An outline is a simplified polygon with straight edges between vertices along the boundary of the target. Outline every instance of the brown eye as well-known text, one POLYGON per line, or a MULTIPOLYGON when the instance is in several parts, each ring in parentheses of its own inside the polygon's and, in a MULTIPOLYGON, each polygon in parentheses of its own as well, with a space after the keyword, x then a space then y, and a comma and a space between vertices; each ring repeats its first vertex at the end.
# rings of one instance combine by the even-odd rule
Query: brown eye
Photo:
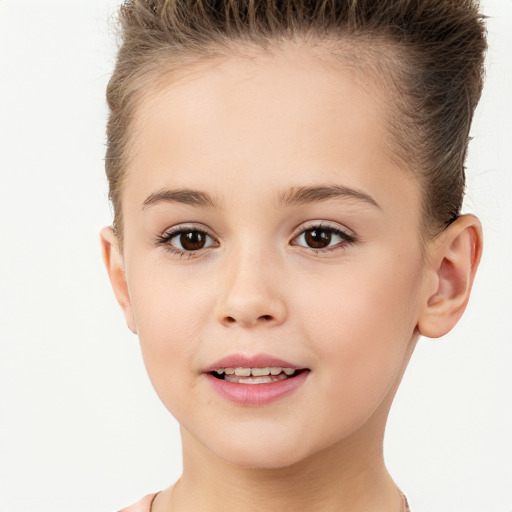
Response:
POLYGON ((305 231, 304 236, 305 241, 309 247, 317 249, 325 248, 329 246, 331 242, 332 238, 332 233, 330 230, 320 229, 315 228, 305 231))
POLYGON ((356 241, 355 237, 337 228, 324 226, 318 225, 320 226, 314 226, 301 232, 293 241, 293 245, 298 245, 307 248, 318 250, 328 250, 341 248, 356 241))
POLYGON ((179 238, 182 246, 185 250, 191 250, 191 251, 200 249, 204 247, 206 241, 206 237, 204 233, 197 231, 186 232, 181 234, 179 238))
POLYGON ((173 233, 164 238, 163 242, 170 245, 176 249, 183 252, 196 251, 214 245, 214 241, 208 234, 203 231, 194 229, 190 229, 186 230, 181 230, 173 233))

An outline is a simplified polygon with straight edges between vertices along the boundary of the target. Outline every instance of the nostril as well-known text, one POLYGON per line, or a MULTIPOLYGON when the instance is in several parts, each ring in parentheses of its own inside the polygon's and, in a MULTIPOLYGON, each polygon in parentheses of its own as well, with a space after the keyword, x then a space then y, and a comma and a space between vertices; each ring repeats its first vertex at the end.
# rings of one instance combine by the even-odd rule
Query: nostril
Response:
POLYGON ((238 324, 248 327, 260 325, 270 325, 277 320, 275 315, 269 314, 258 315, 242 314, 238 315, 223 315, 221 321, 225 326, 233 325, 238 324))

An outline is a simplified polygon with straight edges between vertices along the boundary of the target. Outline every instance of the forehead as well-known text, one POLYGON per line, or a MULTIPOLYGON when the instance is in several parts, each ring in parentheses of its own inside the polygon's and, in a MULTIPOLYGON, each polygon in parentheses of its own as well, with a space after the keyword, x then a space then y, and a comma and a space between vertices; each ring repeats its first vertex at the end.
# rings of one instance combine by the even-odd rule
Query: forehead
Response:
POLYGON ((132 143, 127 172, 127 193, 132 201, 140 201, 158 188, 182 186, 198 189, 206 189, 219 196, 248 191, 254 196, 259 191, 320 183, 341 181, 343 185, 366 190, 377 197, 384 195, 383 182, 414 191, 417 184, 411 173, 397 167, 391 153, 392 141, 387 125, 390 92, 370 75, 349 64, 345 66, 294 46, 277 52, 249 54, 216 59, 178 74, 170 74, 160 81, 158 86, 143 96, 138 106, 132 128, 132 143))

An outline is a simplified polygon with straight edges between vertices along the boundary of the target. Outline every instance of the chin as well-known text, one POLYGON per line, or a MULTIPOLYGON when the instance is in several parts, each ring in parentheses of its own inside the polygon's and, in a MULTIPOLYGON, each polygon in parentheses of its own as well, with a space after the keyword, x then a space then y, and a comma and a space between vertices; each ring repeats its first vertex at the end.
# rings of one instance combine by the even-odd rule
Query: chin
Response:
POLYGON ((299 462, 310 455, 306 449, 306 443, 301 440, 297 440, 293 435, 281 436, 277 433, 273 434, 269 433, 268 438, 257 434, 253 436, 247 435, 239 437, 232 435, 228 435, 217 443, 210 447, 210 450, 218 457, 230 464, 242 468, 265 469, 275 469, 289 467, 299 462))
POLYGON ((251 469, 260 469, 265 470, 285 468, 294 465, 303 459, 295 452, 291 451, 287 453, 276 453, 271 450, 266 451, 262 450, 253 451, 249 450, 233 452, 233 451, 216 454, 226 462, 237 467, 251 469))

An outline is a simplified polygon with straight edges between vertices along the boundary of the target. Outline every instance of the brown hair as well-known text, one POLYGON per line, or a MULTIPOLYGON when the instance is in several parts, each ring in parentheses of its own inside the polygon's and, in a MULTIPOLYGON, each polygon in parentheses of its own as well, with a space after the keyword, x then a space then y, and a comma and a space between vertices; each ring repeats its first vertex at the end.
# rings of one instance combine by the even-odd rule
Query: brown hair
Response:
POLYGON ((353 63, 364 62, 377 71, 381 79, 390 81, 394 92, 389 125, 395 143, 394 154, 402 162, 421 175, 424 192, 423 221, 427 234, 434 236, 460 214, 465 186, 465 161, 473 113, 481 94, 486 43, 484 20, 476 1, 468 0, 127 0, 118 10, 122 43, 118 52, 116 66, 107 88, 107 99, 110 110, 107 129, 106 172, 110 188, 109 195, 114 208, 114 229, 122 244, 122 219, 121 194, 130 147, 130 127, 139 99, 165 74, 252 47, 277 48, 284 42, 301 41, 311 45, 323 45, 334 58, 341 56, 353 63))

